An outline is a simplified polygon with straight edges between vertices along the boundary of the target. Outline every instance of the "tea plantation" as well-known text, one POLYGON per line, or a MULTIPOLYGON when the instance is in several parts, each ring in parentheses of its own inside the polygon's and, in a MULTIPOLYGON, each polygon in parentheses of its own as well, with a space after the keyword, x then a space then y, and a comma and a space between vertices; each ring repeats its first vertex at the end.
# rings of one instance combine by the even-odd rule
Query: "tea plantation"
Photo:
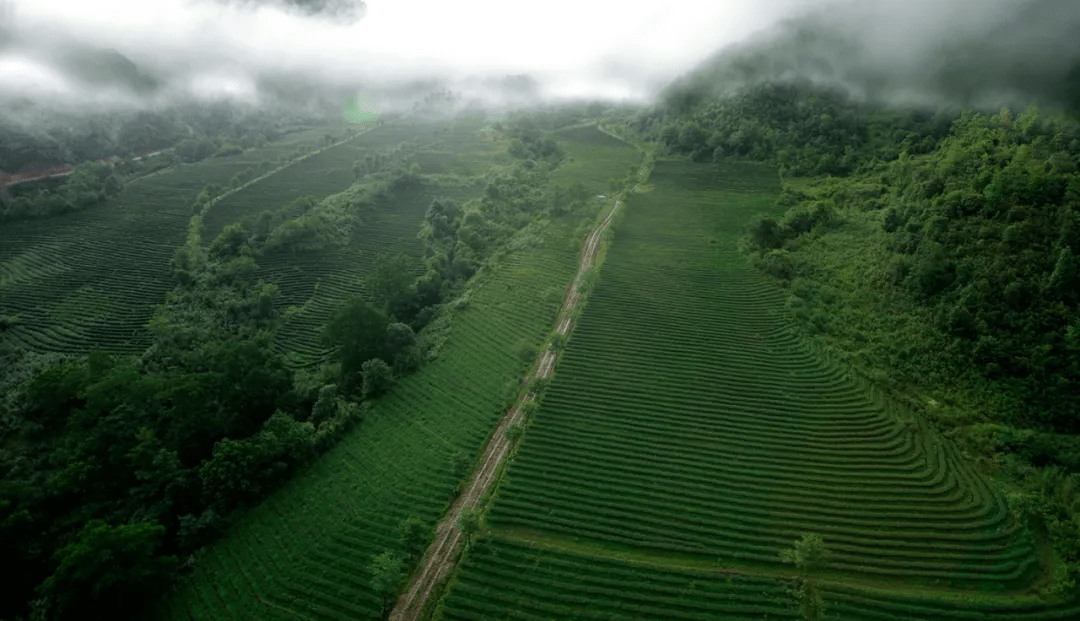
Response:
POLYGON ((779 188, 774 171, 759 165, 658 162, 652 176, 655 192, 632 197, 608 254, 600 282, 488 515, 490 537, 476 544, 448 590, 441 619, 525 619, 737 619, 800 618, 790 582, 796 569, 781 562, 781 554, 805 534, 819 534, 829 555, 815 574, 830 619, 1068 619, 1080 616, 1080 603, 1039 599, 1029 594, 1045 578, 1047 551, 1008 511, 1003 497, 937 433, 894 403, 875 394, 795 337, 785 313, 783 292, 745 264, 735 245, 753 214, 770 210, 779 188))

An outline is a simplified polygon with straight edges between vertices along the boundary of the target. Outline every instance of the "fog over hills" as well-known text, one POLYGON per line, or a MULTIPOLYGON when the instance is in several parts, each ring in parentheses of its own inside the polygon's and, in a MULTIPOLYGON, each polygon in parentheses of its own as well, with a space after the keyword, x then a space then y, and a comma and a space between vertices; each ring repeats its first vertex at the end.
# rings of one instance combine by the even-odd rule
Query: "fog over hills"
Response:
MULTIPOLYGON (((0 2, 0 132, 8 138, 0 151, 33 150, 57 141, 56 130, 89 132, 69 125, 96 115, 98 135, 114 135, 138 111, 158 112, 213 102, 248 112, 257 109, 335 115, 344 98, 362 91, 379 109, 406 108, 429 92, 450 89, 467 100, 520 104, 577 99, 650 103, 666 92, 669 101, 686 103, 760 81, 799 77, 845 87, 857 96, 905 103, 1019 107, 1036 100, 1055 105, 1075 105, 1080 91, 1080 3, 1068 0, 875 0, 859 2, 820 0, 730 0, 723 2, 679 1, 642 7, 608 1, 584 2, 556 0, 541 6, 483 0, 453 3, 418 0, 165 0, 151 4, 117 0, 88 3, 41 3, 25 0, 0 2)), ((55 147, 45 160, 97 155, 55 147)))

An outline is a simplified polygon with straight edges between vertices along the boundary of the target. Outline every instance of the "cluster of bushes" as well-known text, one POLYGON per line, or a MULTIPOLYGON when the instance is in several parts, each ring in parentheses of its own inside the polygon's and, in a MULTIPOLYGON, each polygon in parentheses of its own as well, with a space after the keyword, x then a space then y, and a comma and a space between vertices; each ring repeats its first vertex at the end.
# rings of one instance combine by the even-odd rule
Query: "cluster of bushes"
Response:
POLYGON ((270 140, 263 134, 258 133, 251 135, 244 135, 231 140, 221 136, 214 137, 208 136, 197 138, 189 138, 176 143, 174 150, 175 155, 181 162, 190 163, 197 162, 212 157, 224 157, 242 153, 247 149, 266 146, 270 140))
POLYGON ((716 99, 694 99, 689 103, 675 93, 662 105, 641 114, 631 122, 631 128, 647 139, 660 143, 671 153, 686 155, 696 161, 719 161, 730 158, 744 158, 775 163, 784 175, 844 175, 878 162, 890 161, 904 151, 914 154, 932 151, 940 139, 947 134, 955 115, 925 110, 901 110, 854 102, 843 91, 822 89, 808 83, 788 82, 760 84, 716 99))
POLYGON ((553 169, 564 159, 565 155, 558 143, 549 135, 542 130, 532 116, 524 116, 505 126, 503 131, 512 139, 508 151, 511 156, 523 160, 528 163, 543 162, 553 169))
POLYGON ((65 183, 58 188, 42 190, 35 195, 17 197, 6 204, 0 217, 0 221, 7 221, 48 216, 86 209, 97 205, 120 192, 123 187, 123 182, 115 167, 109 162, 89 162, 76 167, 65 183))
POLYGON ((411 169, 414 164, 412 160, 419 146, 419 138, 409 142, 404 142, 391 150, 365 154, 363 159, 357 160, 353 166, 353 174, 358 182, 368 175, 384 172, 389 172, 400 169, 411 169))
POLYGON ((203 255, 190 251, 179 259, 188 275, 172 293, 152 322, 155 344, 139 358, 116 359, 100 354, 40 364, 33 355, 5 350, 5 364, 29 367, 19 382, 5 382, 4 410, 7 444, 0 457, 5 484, 0 490, 0 542, 20 571, 0 599, 0 613, 7 618, 26 614, 30 603, 41 618, 62 619, 123 618, 137 615, 141 606, 167 586, 175 568, 224 529, 233 510, 256 501, 329 446, 363 417, 361 405, 343 398, 325 376, 291 372, 273 346, 275 286, 251 281, 254 261, 220 243, 203 255))

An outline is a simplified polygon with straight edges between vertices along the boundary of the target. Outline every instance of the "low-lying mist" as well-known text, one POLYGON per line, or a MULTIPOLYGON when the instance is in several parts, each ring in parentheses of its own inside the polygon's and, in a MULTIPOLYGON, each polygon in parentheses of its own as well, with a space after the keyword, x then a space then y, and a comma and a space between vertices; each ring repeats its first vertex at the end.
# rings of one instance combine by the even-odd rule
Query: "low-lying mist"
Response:
POLYGON ((834 3, 780 23, 716 54, 674 84, 667 94, 670 102, 684 104, 765 81, 801 79, 844 89, 857 98, 879 102, 926 107, 957 106, 992 109, 1004 106, 1022 107, 1034 103, 1070 108, 1080 107, 1080 3, 1070 0, 909 0, 903 2, 879 1, 834 3))
POLYGON ((379 111, 405 110, 431 92, 452 90, 461 102, 515 107, 581 99, 647 104, 662 98, 682 106, 757 82, 800 78, 845 88, 859 98, 916 105, 1021 106, 1033 101, 1076 107, 1080 93, 1080 5, 1074 0, 731 0, 724 2, 677 1, 642 7, 607 1, 587 2, 556 0, 539 5, 483 0, 454 3, 417 0, 159 0, 153 3, 113 0, 90 3, 42 3, 29 0, 0 0, 0 168, 13 165, 2 156, 18 148, 23 156, 44 149, 43 162, 78 156, 76 151, 42 147, 63 140, 57 134, 77 132, 87 144, 124 130, 143 112, 174 114, 175 123, 192 125, 186 114, 205 106, 228 106, 235 115, 264 114, 339 117, 342 102, 359 93, 379 111))

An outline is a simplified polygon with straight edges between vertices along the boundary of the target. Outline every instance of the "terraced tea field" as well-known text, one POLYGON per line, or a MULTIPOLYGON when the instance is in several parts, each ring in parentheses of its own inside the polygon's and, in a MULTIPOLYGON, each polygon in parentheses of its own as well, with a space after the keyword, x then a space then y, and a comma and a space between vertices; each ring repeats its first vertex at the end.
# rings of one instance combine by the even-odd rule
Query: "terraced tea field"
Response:
POLYGON ((549 227, 536 246, 509 254, 479 284, 467 308, 454 311, 449 336, 437 359, 405 379, 370 411, 361 427, 289 484, 239 521, 222 542, 206 552, 191 579, 160 613, 165 619, 379 619, 382 603, 371 587, 368 565, 372 556, 397 546, 396 527, 404 518, 414 515, 433 523, 441 516, 465 472, 453 466, 456 454, 472 462, 501 416, 505 386, 519 374, 518 348, 524 343, 538 345, 549 330, 565 287, 575 270, 577 257, 563 248, 570 224, 549 227))
MULTIPOLYGON (((183 242, 191 213, 190 206, 204 186, 210 183, 227 184, 231 177, 260 161, 272 160, 302 144, 315 144, 327 130, 323 128, 284 137, 282 143, 235 156, 179 166, 129 185, 117 198, 92 209, 50 218, 4 224, 0 237, 0 314, 16 320, 5 336, 33 350, 78 353, 97 348, 121 354, 143 351, 151 338, 144 326, 173 283, 168 261, 183 242)), ((321 158, 332 158, 332 149, 308 159, 317 167, 321 158)), ((327 187, 321 178, 314 181, 321 188, 327 187)))
POLYGON ((642 154, 635 147, 602 132, 595 126, 576 126, 555 132, 557 140, 569 156, 555 173, 555 179, 561 183, 581 182, 593 194, 609 194, 608 179, 615 178, 621 180, 626 176, 630 167, 636 168, 641 164, 642 154))
MULTIPOLYGON (((484 115, 472 114, 463 114, 452 122, 444 124, 430 132, 431 141, 415 158, 426 174, 454 174, 466 177, 482 175, 496 165, 506 164, 511 161, 506 152, 507 141, 498 133, 488 127, 490 121, 484 115)), ((429 132, 421 132, 422 138, 427 141, 429 132)))
MULTIPOLYGON (((353 169, 354 163, 368 154, 390 149, 415 138, 430 141, 425 130, 410 119, 378 126, 336 147, 298 162, 268 178, 245 188, 216 203, 204 219, 203 242, 209 244, 228 225, 259 214, 263 211, 280 208, 305 195, 310 195, 320 199, 349 187, 355 180, 353 169)), ((432 128, 441 126, 431 121, 432 128)))
MULTIPOLYGON (((280 351, 291 355, 295 365, 309 365, 324 361, 332 354, 320 341, 321 328, 340 305, 351 296, 364 295, 363 282, 379 254, 394 255, 401 253, 414 258, 417 272, 423 271, 423 244, 417 237, 425 212, 435 197, 446 197, 462 201, 479 195, 482 185, 444 186, 429 179, 423 185, 396 191, 394 196, 380 203, 345 247, 327 247, 305 252, 274 251, 259 258, 257 277, 277 285, 282 293, 278 305, 298 307, 299 311, 278 330, 276 343, 280 351)), ((395 147, 413 132, 423 140, 431 140, 430 136, 439 136, 438 141, 421 149, 417 159, 432 163, 423 156, 435 154, 443 162, 463 161, 467 163, 483 159, 487 167, 511 161, 505 152, 491 150, 480 135, 481 124, 467 120, 435 122, 413 119, 392 131, 381 128, 372 132, 372 144, 395 147), (442 151, 450 146, 461 151, 442 151)), ((351 163, 364 155, 359 150, 349 162, 351 180, 351 163)), ((421 168, 426 173, 437 172, 440 168, 421 168)))
POLYGON ((1002 498, 947 443, 909 414, 871 393, 796 339, 783 312, 783 293, 750 268, 736 250, 736 241, 755 212, 770 210, 779 185, 771 170, 752 165, 711 165, 661 161, 653 172, 654 193, 634 196, 612 244, 598 285, 488 515, 492 535, 468 556, 443 602, 443 619, 739 619, 794 618, 796 614, 785 578, 795 574, 778 556, 804 533, 819 533, 831 553, 821 574, 829 619, 1080 619, 1077 603, 1046 603, 1026 594, 1046 577, 1033 539, 1011 517, 1002 498))
POLYGON ((364 294, 363 282, 379 254, 395 255, 400 253, 414 258, 418 275, 422 268, 423 242, 416 236, 432 198, 447 195, 439 186, 427 184, 396 192, 390 199, 381 202, 345 247, 328 247, 302 252, 276 251, 260 257, 256 276, 279 287, 281 294, 278 302, 281 307, 295 306, 300 310, 277 330, 276 343, 282 353, 291 354, 296 364, 314 364, 322 361, 332 354, 320 341, 321 330, 333 313, 349 298, 364 294))

